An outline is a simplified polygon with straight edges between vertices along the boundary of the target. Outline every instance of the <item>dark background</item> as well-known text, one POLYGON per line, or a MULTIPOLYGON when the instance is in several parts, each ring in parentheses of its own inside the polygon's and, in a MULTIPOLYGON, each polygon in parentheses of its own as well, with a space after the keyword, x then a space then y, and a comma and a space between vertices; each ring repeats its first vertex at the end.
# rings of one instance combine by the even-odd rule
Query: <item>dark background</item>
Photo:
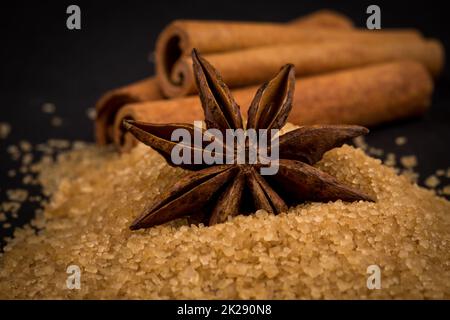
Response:
MULTIPOLYGON (((315 10, 329 8, 337 10, 351 17, 357 26, 364 27, 367 16, 366 9, 369 4, 378 4, 381 8, 382 28, 411 27, 420 29, 426 37, 439 38, 449 49, 448 14, 444 6, 435 1, 412 2, 408 1, 254 1, 129 1, 18 1, 13 4, 0 3, 0 59, 1 69, 0 92, 0 122, 8 122, 12 127, 12 131, 6 140, 0 140, 0 203, 6 200, 6 189, 23 188, 20 179, 7 177, 8 170, 18 168, 18 162, 12 161, 6 152, 6 148, 25 139, 34 144, 41 143, 50 138, 93 141, 93 123, 86 115, 86 109, 93 106, 97 98, 106 90, 127 84, 153 74, 154 70, 149 58, 158 34, 166 24, 176 18, 272 21, 284 22, 315 10), (67 30, 66 25, 66 7, 74 3, 81 7, 82 30, 67 30), (41 108, 46 101, 56 104, 56 115, 63 119, 63 125, 57 128, 50 125, 51 116, 42 113, 41 108)), ((416 154, 420 163, 416 169, 420 174, 420 183, 438 168, 447 168, 450 162, 449 139, 450 135, 449 86, 449 70, 447 66, 436 86, 431 110, 423 118, 404 121, 373 129, 367 139, 370 145, 398 155, 416 154), (394 140, 396 136, 406 136, 409 142, 401 147, 395 145, 394 140)), ((32 219, 34 206, 26 203, 19 212, 19 218, 11 221, 16 226, 22 225, 32 219)), ((12 234, 12 228, 4 229, 0 225, 0 239, 12 234)), ((32 189, 33 194, 39 193, 39 189, 32 189)))

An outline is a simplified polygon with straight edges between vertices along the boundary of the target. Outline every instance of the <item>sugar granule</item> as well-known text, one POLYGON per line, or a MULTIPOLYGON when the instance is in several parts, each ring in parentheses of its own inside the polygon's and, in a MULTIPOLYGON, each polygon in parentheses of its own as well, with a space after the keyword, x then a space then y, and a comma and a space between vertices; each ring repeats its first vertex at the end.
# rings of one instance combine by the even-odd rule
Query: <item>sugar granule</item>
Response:
POLYGON ((398 136, 400 137, 396 137, 395 141, 396 145, 401 146, 406 144, 407 142, 407 138, 403 136, 398 136))
POLYGON ((86 111, 86 116, 91 120, 95 120, 96 116, 96 109, 94 108, 87 108, 86 111))
POLYGON ((21 140, 19 143, 20 149, 24 152, 30 152, 32 150, 32 146, 30 142, 25 140, 21 140))
POLYGON ((24 189, 11 189, 6 191, 9 199, 12 201, 22 202, 26 200, 28 196, 28 191, 24 189))
POLYGON ((58 127, 62 125, 63 121, 61 117, 55 116, 53 117, 52 117, 51 121, 51 125, 55 127, 58 127))
POLYGON ((1 202, 1 207, 3 211, 12 212, 10 213, 18 212, 19 208, 20 210, 21 204, 18 202, 10 201, 6 201, 2 203, 1 202))
POLYGON ((380 157, 384 154, 384 150, 379 148, 370 147, 368 150, 368 154, 378 157, 380 157))
POLYGON ((435 175, 431 175, 424 181, 425 185, 431 188, 435 188, 436 187, 440 184, 440 180, 435 175))
POLYGON ((56 106, 52 103, 47 103, 49 102, 42 104, 42 112, 52 114, 50 113, 54 113, 56 109, 56 106))
POLYGON ((410 169, 416 166, 417 166, 417 157, 414 155, 410 155, 408 156, 402 156, 400 159, 401 164, 405 167, 405 168, 410 169))
POLYGON ((428 190, 415 185, 360 150, 345 146, 329 151, 316 166, 334 176, 340 181, 368 193, 376 198, 376 203, 354 202, 306 203, 290 208, 288 212, 275 216, 261 210, 251 216, 239 216, 224 223, 210 227, 188 226, 183 219, 149 229, 132 232, 127 228, 136 215, 187 172, 170 167, 153 151, 139 144, 131 153, 120 156, 94 148, 77 150, 77 156, 68 155, 59 159, 56 165, 43 167, 42 181, 55 191, 47 208, 31 224, 44 228, 38 234, 29 226, 16 230, 14 239, 9 242, 0 261, 0 298, 98 298, 102 299, 141 298, 218 299, 355 298, 450 298, 450 203, 428 190), (380 266, 382 273, 382 290, 370 290, 366 288, 367 267, 373 264, 380 266), (81 272, 81 290, 67 290, 67 266, 77 264, 81 272))
POLYGON ((69 140, 59 139, 49 139, 47 142, 47 144, 50 148, 55 149, 65 149, 69 148, 70 144, 70 142, 69 140))
POLYGON ((419 174, 416 172, 415 172, 411 169, 400 170, 402 176, 403 176, 409 180, 410 182, 418 184, 419 174))
POLYGON ((366 141, 365 140, 364 136, 359 136, 353 139, 353 143, 359 148, 363 150, 367 150, 368 149, 368 145, 366 141))
POLYGON ((396 155, 393 153, 388 153, 384 162, 384 164, 388 166, 393 167, 396 165, 396 155))
POLYGON ((20 149, 15 145, 11 145, 7 147, 7 151, 13 160, 18 160, 20 158, 21 154, 20 149))
POLYGON ((9 135, 11 131, 11 125, 8 123, 4 122, 0 122, 0 139, 6 139, 9 135))
POLYGON ((446 185, 442 190, 442 194, 446 195, 450 195, 450 185, 446 185))

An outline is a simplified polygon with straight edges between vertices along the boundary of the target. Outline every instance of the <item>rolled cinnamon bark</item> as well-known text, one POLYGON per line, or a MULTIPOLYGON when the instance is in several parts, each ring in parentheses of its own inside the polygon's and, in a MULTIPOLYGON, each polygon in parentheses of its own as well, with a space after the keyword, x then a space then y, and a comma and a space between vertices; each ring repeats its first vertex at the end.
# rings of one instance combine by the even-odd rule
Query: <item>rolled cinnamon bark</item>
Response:
MULTIPOLYGON (((416 30, 380 31, 360 30, 353 29, 347 30, 326 28, 301 27, 271 23, 259 23, 237 22, 176 20, 164 29, 158 38, 156 46, 156 72, 163 94, 168 97, 184 96, 192 92, 193 84, 192 73, 189 64, 184 58, 189 56, 193 48, 196 48, 211 62, 210 54, 214 54, 242 50, 250 48, 283 44, 297 44, 322 43, 334 41, 363 44, 382 44, 386 42, 401 42, 416 41, 422 38, 416 30)), ((221 73, 230 73, 238 70, 237 74, 241 75, 239 67, 235 65, 233 61, 227 61, 227 65, 217 66, 221 73)))
POLYGON ((118 110, 125 104, 135 102, 157 100, 163 99, 162 95, 156 80, 154 77, 150 77, 123 87, 109 91, 100 98, 96 104, 96 117, 95 130, 96 140, 98 144, 103 145, 112 142, 113 134, 111 129, 114 121, 114 118, 118 110))
MULTIPOLYGON (((371 126, 407 117, 423 114, 429 106, 433 87, 432 77, 422 64, 412 61, 399 61, 395 62, 352 69, 297 80, 293 108, 289 117, 288 121, 299 125, 322 124, 357 124, 367 126, 371 126)), ((132 119, 155 123, 184 122, 192 123, 193 121, 203 119, 203 113, 198 96, 193 96, 176 99, 137 103, 126 105, 118 112, 114 125, 114 142, 121 151, 128 151, 137 143, 132 136, 122 130, 122 119, 132 119)), ((233 95, 240 106, 243 114, 246 115, 248 107, 256 92, 257 86, 233 91, 233 95)))
MULTIPOLYGON (((295 65, 297 77, 305 76, 378 63, 409 59, 422 63, 431 73, 435 77, 442 71, 444 60, 444 50, 442 44, 437 40, 411 40, 407 41, 387 41, 380 43, 368 43, 332 42, 308 44, 297 44, 260 47, 222 53, 206 55, 209 62, 219 70, 225 83, 231 88, 242 87, 262 83, 270 79, 278 70, 281 65, 291 63, 295 65)), ((173 72, 183 75, 182 86, 177 87, 178 93, 191 94, 197 92, 192 67, 192 61, 190 57, 183 57, 178 61, 173 72)))

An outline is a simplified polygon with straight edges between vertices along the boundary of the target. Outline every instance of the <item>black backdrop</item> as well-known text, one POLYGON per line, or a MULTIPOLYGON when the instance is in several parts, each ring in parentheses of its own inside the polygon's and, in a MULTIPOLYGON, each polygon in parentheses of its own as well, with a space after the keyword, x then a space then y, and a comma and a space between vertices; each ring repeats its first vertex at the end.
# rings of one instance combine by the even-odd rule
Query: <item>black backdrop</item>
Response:
MULTIPOLYGON (((1 69, 0 92, 0 122, 9 122, 13 130, 6 140, 0 140, 0 201, 5 201, 7 189, 21 187, 20 181, 7 175, 8 170, 17 168, 17 162, 11 161, 6 152, 7 147, 24 139, 34 144, 44 142, 50 138, 75 139, 93 141, 93 125, 86 115, 86 108, 92 107, 98 97, 106 90, 129 83, 154 73, 153 65, 149 61, 149 53, 153 50, 156 37, 163 27, 172 20, 178 18, 271 21, 283 22, 318 9, 329 8, 338 10, 352 18, 358 26, 365 26, 367 5, 379 4, 382 14, 382 27, 412 27, 420 29, 427 37, 439 38, 449 48, 448 17, 445 7, 434 1, 413 2, 409 1, 254 1, 119 1, 41 1, 19 1, 6 5, 4 0, 0 5, 0 58, 1 69), (81 6, 82 20, 82 30, 72 32, 66 28, 66 9, 71 3, 81 6), (56 114, 64 120, 61 127, 50 126, 50 117, 42 113, 41 107, 44 102, 53 102, 57 108, 56 114)), ((439 168, 448 168, 450 159, 449 142, 450 133, 449 88, 449 70, 447 66, 437 84, 430 112, 422 118, 409 120, 373 129, 367 140, 372 145, 400 155, 414 154, 418 156, 421 181, 439 168), (409 142, 401 148, 395 145, 394 140, 396 136, 407 136, 409 142)), ((27 204, 20 211, 19 218, 14 220, 14 225, 22 225, 32 217, 33 205, 27 204)), ((0 239, 13 233, 11 229, 0 228, 0 239)))

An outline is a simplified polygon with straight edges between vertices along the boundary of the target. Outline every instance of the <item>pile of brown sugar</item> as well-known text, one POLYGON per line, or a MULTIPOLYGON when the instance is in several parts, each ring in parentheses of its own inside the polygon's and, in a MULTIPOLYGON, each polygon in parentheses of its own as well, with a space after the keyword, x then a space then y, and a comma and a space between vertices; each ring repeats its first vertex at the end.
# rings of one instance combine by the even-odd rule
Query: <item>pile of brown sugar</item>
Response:
POLYGON ((262 211, 250 216, 239 216, 225 223, 209 227, 188 226, 184 220, 140 231, 131 231, 127 228, 140 211, 187 172, 169 167, 159 155, 143 146, 138 146, 129 154, 121 155, 91 147, 77 152, 84 161, 71 161, 69 156, 41 175, 44 184, 61 180, 43 214, 32 223, 42 229, 38 233, 30 226, 17 230, 0 258, 0 298, 112 298, 153 298, 212 299, 372 298, 450 298, 450 202, 396 174, 393 169, 366 155, 362 150, 346 146, 329 151, 316 166, 333 175, 339 180, 370 194, 378 200, 374 203, 358 202, 307 203, 290 208, 288 212, 275 216, 262 211), (375 264, 381 269, 381 289, 369 290, 367 286, 367 267, 375 264), (81 270, 81 289, 67 289, 67 268, 76 264, 81 270), (78 173, 64 177, 65 171, 78 173))

